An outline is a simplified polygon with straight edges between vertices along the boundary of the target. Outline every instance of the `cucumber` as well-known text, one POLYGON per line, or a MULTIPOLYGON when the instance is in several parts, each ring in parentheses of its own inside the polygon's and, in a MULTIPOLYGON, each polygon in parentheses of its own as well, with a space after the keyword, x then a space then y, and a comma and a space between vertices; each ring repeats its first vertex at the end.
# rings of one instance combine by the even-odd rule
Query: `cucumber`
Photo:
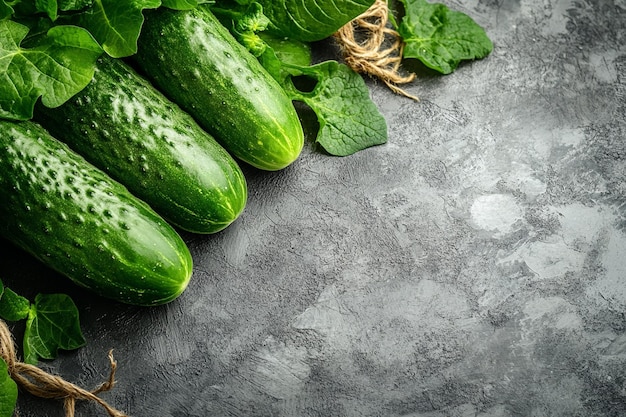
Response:
POLYGON ((132 57, 135 63, 160 90, 194 117, 204 129, 209 131, 235 157, 259 169, 271 171, 283 169, 297 159, 303 147, 304 137, 301 124, 292 102, 281 87, 249 52, 231 35, 206 6, 201 5, 191 10, 176 11, 163 8, 147 11, 138 44, 138 52, 132 57))
POLYGON ((95 75, 90 84, 73 98, 61 106, 53 109, 38 105, 35 114, 35 120, 87 160, 123 184, 135 195, 149 204, 153 209, 179 228, 196 233, 216 233, 231 224, 243 211, 247 198, 247 187, 244 175, 232 156, 188 115, 121 60, 104 57, 97 62, 95 75))
POLYGON ((192 260, 188 247, 176 231, 144 202, 133 195, 126 188, 92 165, 37 124, 29 121, 13 122, 0 120, 0 193, 4 196, 0 209, 0 235, 30 253, 51 268, 68 277, 76 283, 106 297, 129 304, 150 306, 166 303, 180 295, 187 286, 192 273, 192 260))

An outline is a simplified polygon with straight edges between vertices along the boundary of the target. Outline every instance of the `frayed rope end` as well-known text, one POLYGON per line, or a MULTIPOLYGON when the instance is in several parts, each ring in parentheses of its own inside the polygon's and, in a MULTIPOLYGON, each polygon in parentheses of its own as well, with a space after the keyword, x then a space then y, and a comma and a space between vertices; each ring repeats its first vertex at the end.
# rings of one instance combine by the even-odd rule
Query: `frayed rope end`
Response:
POLYGON ((95 402, 104 408, 110 417, 128 417, 127 415, 112 407, 96 394, 112 389, 115 384, 115 375, 117 364, 110 350, 108 354, 111 368, 108 380, 93 391, 86 390, 58 376, 50 374, 36 366, 21 362, 17 358, 15 346, 10 330, 4 321, 0 320, 0 356, 6 362, 11 378, 24 390, 37 397, 48 399, 63 399, 66 417, 74 417, 76 400, 83 400, 95 402))

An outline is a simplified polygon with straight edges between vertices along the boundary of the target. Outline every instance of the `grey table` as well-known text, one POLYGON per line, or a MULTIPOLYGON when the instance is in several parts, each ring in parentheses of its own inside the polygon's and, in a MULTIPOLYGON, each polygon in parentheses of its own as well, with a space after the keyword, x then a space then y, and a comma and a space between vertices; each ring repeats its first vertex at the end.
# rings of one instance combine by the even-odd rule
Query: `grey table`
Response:
MULTIPOLYGON (((391 417, 626 416, 626 2, 622 0, 475 0, 446 2, 454 9, 466 12, 486 29, 496 48, 487 59, 463 65, 453 74, 443 77, 425 72, 407 89, 422 99, 419 103, 394 95, 379 83, 368 80, 372 96, 388 121, 389 143, 343 158, 328 157, 308 139, 302 157, 290 168, 273 174, 246 168, 251 196, 244 215, 226 231, 212 236, 184 235, 195 258, 194 277, 186 294, 168 306, 146 309, 116 304, 80 291, 6 244, 0 258, 4 281, 21 291, 63 291, 72 295, 80 308, 87 345, 43 366, 87 388, 101 383, 108 373, 107 351, 113 347, 119 366, 116 388, 102 397, 134 417, 172 416, 391 417)), ((61 404, 20 395, 21 417, 62 416, 61 404)), ((77 416, 104 416, 101 409, 85 403, 78 405, 77 416)), ((334 55, 332 45, 321 43, 324 53, 334 55)))

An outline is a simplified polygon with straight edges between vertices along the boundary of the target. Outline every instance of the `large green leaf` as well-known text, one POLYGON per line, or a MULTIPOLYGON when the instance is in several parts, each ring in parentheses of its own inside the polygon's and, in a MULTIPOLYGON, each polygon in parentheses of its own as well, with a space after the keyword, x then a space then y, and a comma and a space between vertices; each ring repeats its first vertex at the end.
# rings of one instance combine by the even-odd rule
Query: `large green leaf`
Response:
POLYGON ((367 10, 375 2, 373 0, 257 0, 263 7, 264 13, 271 22, 270 31, 276 35, 309 42, 323 39, 333 34, 340 28, 367 10))
POLYGON ((84 12, 76 16, 77 24, 89 30, 102 46, 105 52, 109 55, 116 58, 129 56, 137 53, 137 41, 144 21, 143 10, 158 8, 161 4, 161 0, 94 0, 92 6, 84 12))
POLYGON ((95 61, 102 51, 98 44, 86 30, 73 26, 57 26, 50 29, 47 34, 30 48, 22 48, 20 44, 29 32, 27 27, 11 20, 0 21, 0 118, 26 120, 31 118, 36 101, 41 97, 43 104, 48 107, 57 107, 81 90, 91 81, 95 68, 95 61))
POLYGON ((405 14, 402 18, 398 31, 406 44, 402 55, 406 58, 416 58, 428 67, 444 74, 448 74, 454 71, 461 61, 482 58, 489 54, 493 48, 493 44, 484 31, 473 19, 463 13, 451 10, 445 5, 438 3, 430 3, 425 0, 401 0, 405 7, 405 14))
POLYGON ((314 88, 309 92, 296 90, 293 84, 285 86, 292 99, 305 102, 316 114, 320 126, 316 141, 330 154, 336 156, 347 156, 369 147, 386 143, 387 139, 387 125, 385 119, 369 96, 369 91, 362 77, 345 65, 334 61, 328 61, 309 67, 300 67, 289 65, 291 76, 305 76, 316 81, 314 88))

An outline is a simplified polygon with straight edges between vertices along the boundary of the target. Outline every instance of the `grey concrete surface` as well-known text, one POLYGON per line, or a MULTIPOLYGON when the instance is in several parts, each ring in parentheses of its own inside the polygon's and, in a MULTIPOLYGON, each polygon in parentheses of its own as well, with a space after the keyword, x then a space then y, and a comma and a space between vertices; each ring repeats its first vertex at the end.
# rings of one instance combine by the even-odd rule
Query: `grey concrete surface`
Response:
MULTIPOLYGON (((242 218, 215 237, 185 235, 196 262, 193 281, 181 299, 161 308, 143 309, 111 303, 75 289, 16 250, 6 247, 2 255, 2 279, 27 291, 63 290, 76 297, 88 345, 43 366, 89 388, 107 376, 107 351, 113 347, 119 366, 116 388, 102 397, 134 417, 234 416, 241 417, 514 417, 613 417, 626 416, 626 2, 622 0, 454 0, 445 3, 470 15, 487 30, 496 47, 487 59, 463 65, 454 74, 443 77, 420 70, 420 78, 407 89, 422 99, 420 103, 399 97, 370 80, 371 96, 389 121, 389 143, 343 158, 326 156, 309 140, 300 161, 280 173, 263 173, 246 168, 251 196, 242 218)), ((62 416, 61 404, 21 395, 19 403, 21 417, 62 416)), ((93 405, 79 404, 77 416, 105 415, 93 405)), ((329 45, 320 44, 327 55, 335 53, 329 45)))

